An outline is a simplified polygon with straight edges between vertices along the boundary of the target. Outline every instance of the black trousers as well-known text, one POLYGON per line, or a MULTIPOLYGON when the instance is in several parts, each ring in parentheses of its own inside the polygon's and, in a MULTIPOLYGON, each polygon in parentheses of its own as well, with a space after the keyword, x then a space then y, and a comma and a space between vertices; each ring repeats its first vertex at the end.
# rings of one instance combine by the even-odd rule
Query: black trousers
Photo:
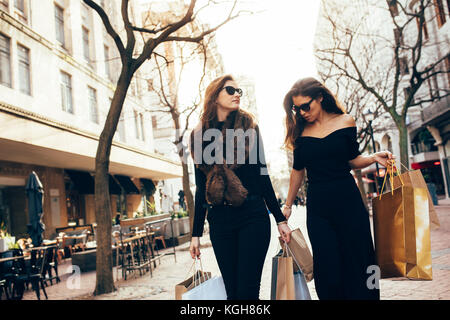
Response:
POLYGON ((228 300, 259 300, 260 282, 264 263, 270 241, 270 235, 271 231, 269 215, 263 201, 260 197, 259 199, 247 201, 240 208, 235 208, 228 206, 217 206, 209 209, 207 218, 210 225, 210 237, 218 265, 222 274, 227 294, 228 300))

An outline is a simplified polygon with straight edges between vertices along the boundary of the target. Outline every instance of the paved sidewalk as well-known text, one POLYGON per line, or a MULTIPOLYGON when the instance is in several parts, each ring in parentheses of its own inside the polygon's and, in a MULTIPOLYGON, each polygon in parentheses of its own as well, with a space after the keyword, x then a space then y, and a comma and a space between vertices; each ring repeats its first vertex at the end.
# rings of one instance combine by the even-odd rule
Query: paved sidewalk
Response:
MULTIPOLYGON (((136 276, 131 275, 126 281, 119 279, 115 284, 118 290, 113 293, 97 296, 92 296, 95 286, 95 271, 81 274, 78 285, 75 277, 70 275, 71 267, 70 259, 60 266, 61 283, 46 288, 49 298, 53 300, 75 299, 110 300, 174 300, 175 285, 188 277, 192 262, 188 249, 189 242, 177 247, 176 262, 173 256, 165 256, 153 271, 153 277, 148 273, 142 276, 137 272, 136 276)), ((384 279, 380 281, 381 299, 386 300, 425 300, 450 299, 450 200, 440 202, 436 208, 441 224, 440 228, 431 232, 433 267, 433 281, 417 281, 398 279, 384 279)), ((272 237, 264 267, 261 284, 260 299, 265 300, 270 300, 271 270, 271 259, 280 249, 277 238, 278 233, 275 221, 271 215, 272 237)), ((201 255, 204 270, 211 271, 214 276, 220 274, 209 238, 207 234, 201 238, 201 255)), ((308 243, 306 227, 306 216, 305 207, 296 207, 289 221, 291 227, 300 227, 308 243)), ((317 299, 314 287, 314 280, 308 283, 312 299, 317 299)), ((37 299, 32 290, 25 292, 24 299, 29 300, 37 299)))

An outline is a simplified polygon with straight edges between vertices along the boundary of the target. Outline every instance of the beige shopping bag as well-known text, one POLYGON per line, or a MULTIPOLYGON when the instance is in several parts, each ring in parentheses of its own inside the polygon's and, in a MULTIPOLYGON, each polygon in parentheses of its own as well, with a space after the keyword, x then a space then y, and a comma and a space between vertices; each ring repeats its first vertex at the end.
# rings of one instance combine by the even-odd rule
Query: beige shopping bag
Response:
MULTIPOLYGON (((294 272, 298 272, 300 266, 300 268, 305 277, 308 282, 313 279, 313 258, 311 252, 301 231, 298 227, 297 229, 292 230, 290 243, 287 244, 295 260, 293 264, 294 264, 294 272)), ((283 248, 284 242, 280 236, 279 239, 280 243, 283 248)))
POLYGON ((398 176, 398 175, 394 176, 393 182, 394 186, 394 189, 402 185, 402 180, 404 186, 409 186, 421 188, 425 188, 427 192, 428 202, 429 208, 429 212, 430 226, 432 230, 440 228, 440 223, 435 210, 433 202, 426 183, 422 174, 420 170, 414 170, 412 171, 408 171, 398 176))
MULTIPOLYGON (((381 271, 381 278, 402 277, 407 277, 413 279, 432 280, 432 270, 429 209, 427 189, 410 186, 401 185, 396 188, 393 187, 393 179, 391 179, 391 190, 373 199, 375 246, 377 261, 381 271)), ((386 176, 389 175, 388 171, 390 170, 393 176, 392 169, 388 168, 386 176)), ((402 181, 402 177, 399 177, 400 181, 402 181)))
POLYGON ((278 257, 277 275, 276 286, 276 300, 295 300, 295 288, 294 277, 293 262, 292 256, 289 257, 288 250, 284 249, 281 257, 278 257))

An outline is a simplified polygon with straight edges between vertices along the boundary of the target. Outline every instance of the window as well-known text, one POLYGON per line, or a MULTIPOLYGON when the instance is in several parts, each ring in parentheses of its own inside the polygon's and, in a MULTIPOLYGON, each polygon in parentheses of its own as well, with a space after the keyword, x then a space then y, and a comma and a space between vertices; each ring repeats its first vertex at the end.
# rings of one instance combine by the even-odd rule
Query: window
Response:
POLYGON ((389 8, 389 9, 393 17, 398 16, 399 14, 397 2, 397 0, 391 0, 388 2, 389 8))
POLYGON ((96 90, 88 86, 89 111, 89 115, 90 121, 91 121, 98 124, 99 122, 98 116, 97 97, 96 90))
MULTIPOLYGON (((405 89, 404 87, 404 95, 405 101, 408 99, 411 91, 411 88, 410 87, 406 87, 405 89)), ((411 104, 414 104, 414 97, 412 97, 411 104)))
POLYGON ((9 0, 0 0, 0 9, 1 9, 7 12, 9 11, 9 0))
POLYGON ((397 45, 397 44, 401 46, 403 45, 403 36, 402 32, 398 29, 396 28, 395 30, 394 28, 395 45, 396 47, 397 45))
POLYGON ((84 57, 89 64, 90 62, 90 57, 89 38, 89 31, 87 28, 83 27, 82 28, 82 33, 83 47, 83 51, 84 57))
POLYGON ((436 14, 438 26, 439 28, 443 26, 445 24, 446 20, 444 8, 442 0, 434 0, 434 2, 436 14))
POLYGON ((58 6, 56 4, 55 6, 55 21, 56 35, 56 39, 64 48, 65 44, 64 23, 64 10, 58 6))
POLYGON ((399 59, 400 69, 400 74, 403 75, 409 74, 409 72, 408 61, 406 57, 402 57, 399 59))
POLYGON ((12 87, 11 76, 11 68, 10 45, 10 39, 0 34, 0 83, 5 86, 12 87))
MULTIPOLYGON (((429 38, 428 30, 427 27, 426 20, 424 20, 422 27, 422 29, 423 39, 428 40, 429 38)), ((420 29, 420 19, 417 15, 416 17, 416 21, 418 30, 420 29)), ((416 14, 418 14, 418 10, 417 9, 416 14)))
POLYGON ((19 73, 19 90, 24 93, 30 95, 31 95, 31 85, 30 64, 29 49, 21 45, 18 45, 18 51, 19 73))
POLYGON ((72 93, 71 77, 70 75, 66 73, 61 71, 61 96, 62 110, 73 114, 72 93))
POLYGON ((111 79, 110 64, 109 51, 109 47, 106 45, 104 45, 104 50, 105 68, 105 73, 109 79, 111 79))
POLYGON ((142 141, 145 141, 145 137, 144 124, 144 118, 142 113, 140 113, 139 116, 140 123, 140 127, 141 131, 140 130, 141 136, 142 141))
POLYGON ((27 15, 26 4, 26 0, 14 0, 15 15, 21 22, 26 23, 27 23, 27 15))

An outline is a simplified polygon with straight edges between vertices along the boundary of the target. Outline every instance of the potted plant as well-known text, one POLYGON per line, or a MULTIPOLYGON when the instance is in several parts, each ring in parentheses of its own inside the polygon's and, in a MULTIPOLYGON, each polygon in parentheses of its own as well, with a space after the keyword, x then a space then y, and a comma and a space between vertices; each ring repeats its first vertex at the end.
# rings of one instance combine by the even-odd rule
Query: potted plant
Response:
POLYGON ((0 252, 3 252, 9 250, 10 247, 14 247, 15 243, 15 237, 10 235, 7 231, 7 229, 3 222, 2 222, 0 226, 0 252))
POLYGON ((178 211, 178 215, 180 230, 180 234, 186 234, 190 233, 190 226, 188 212, 181 208, 179 212, 178 211))
MULTIPOLYGON (((177 238, 180 234, 180 227, 179 223, 178 214, 172 211, 169 213, 171 214, 173 229, 173 237, 174 237, 177 238)), ((171 228, 170 223, 169 223, 166 228, 165 236, 169 238, 171 238, 172 236, 172 232, 171 228)))

